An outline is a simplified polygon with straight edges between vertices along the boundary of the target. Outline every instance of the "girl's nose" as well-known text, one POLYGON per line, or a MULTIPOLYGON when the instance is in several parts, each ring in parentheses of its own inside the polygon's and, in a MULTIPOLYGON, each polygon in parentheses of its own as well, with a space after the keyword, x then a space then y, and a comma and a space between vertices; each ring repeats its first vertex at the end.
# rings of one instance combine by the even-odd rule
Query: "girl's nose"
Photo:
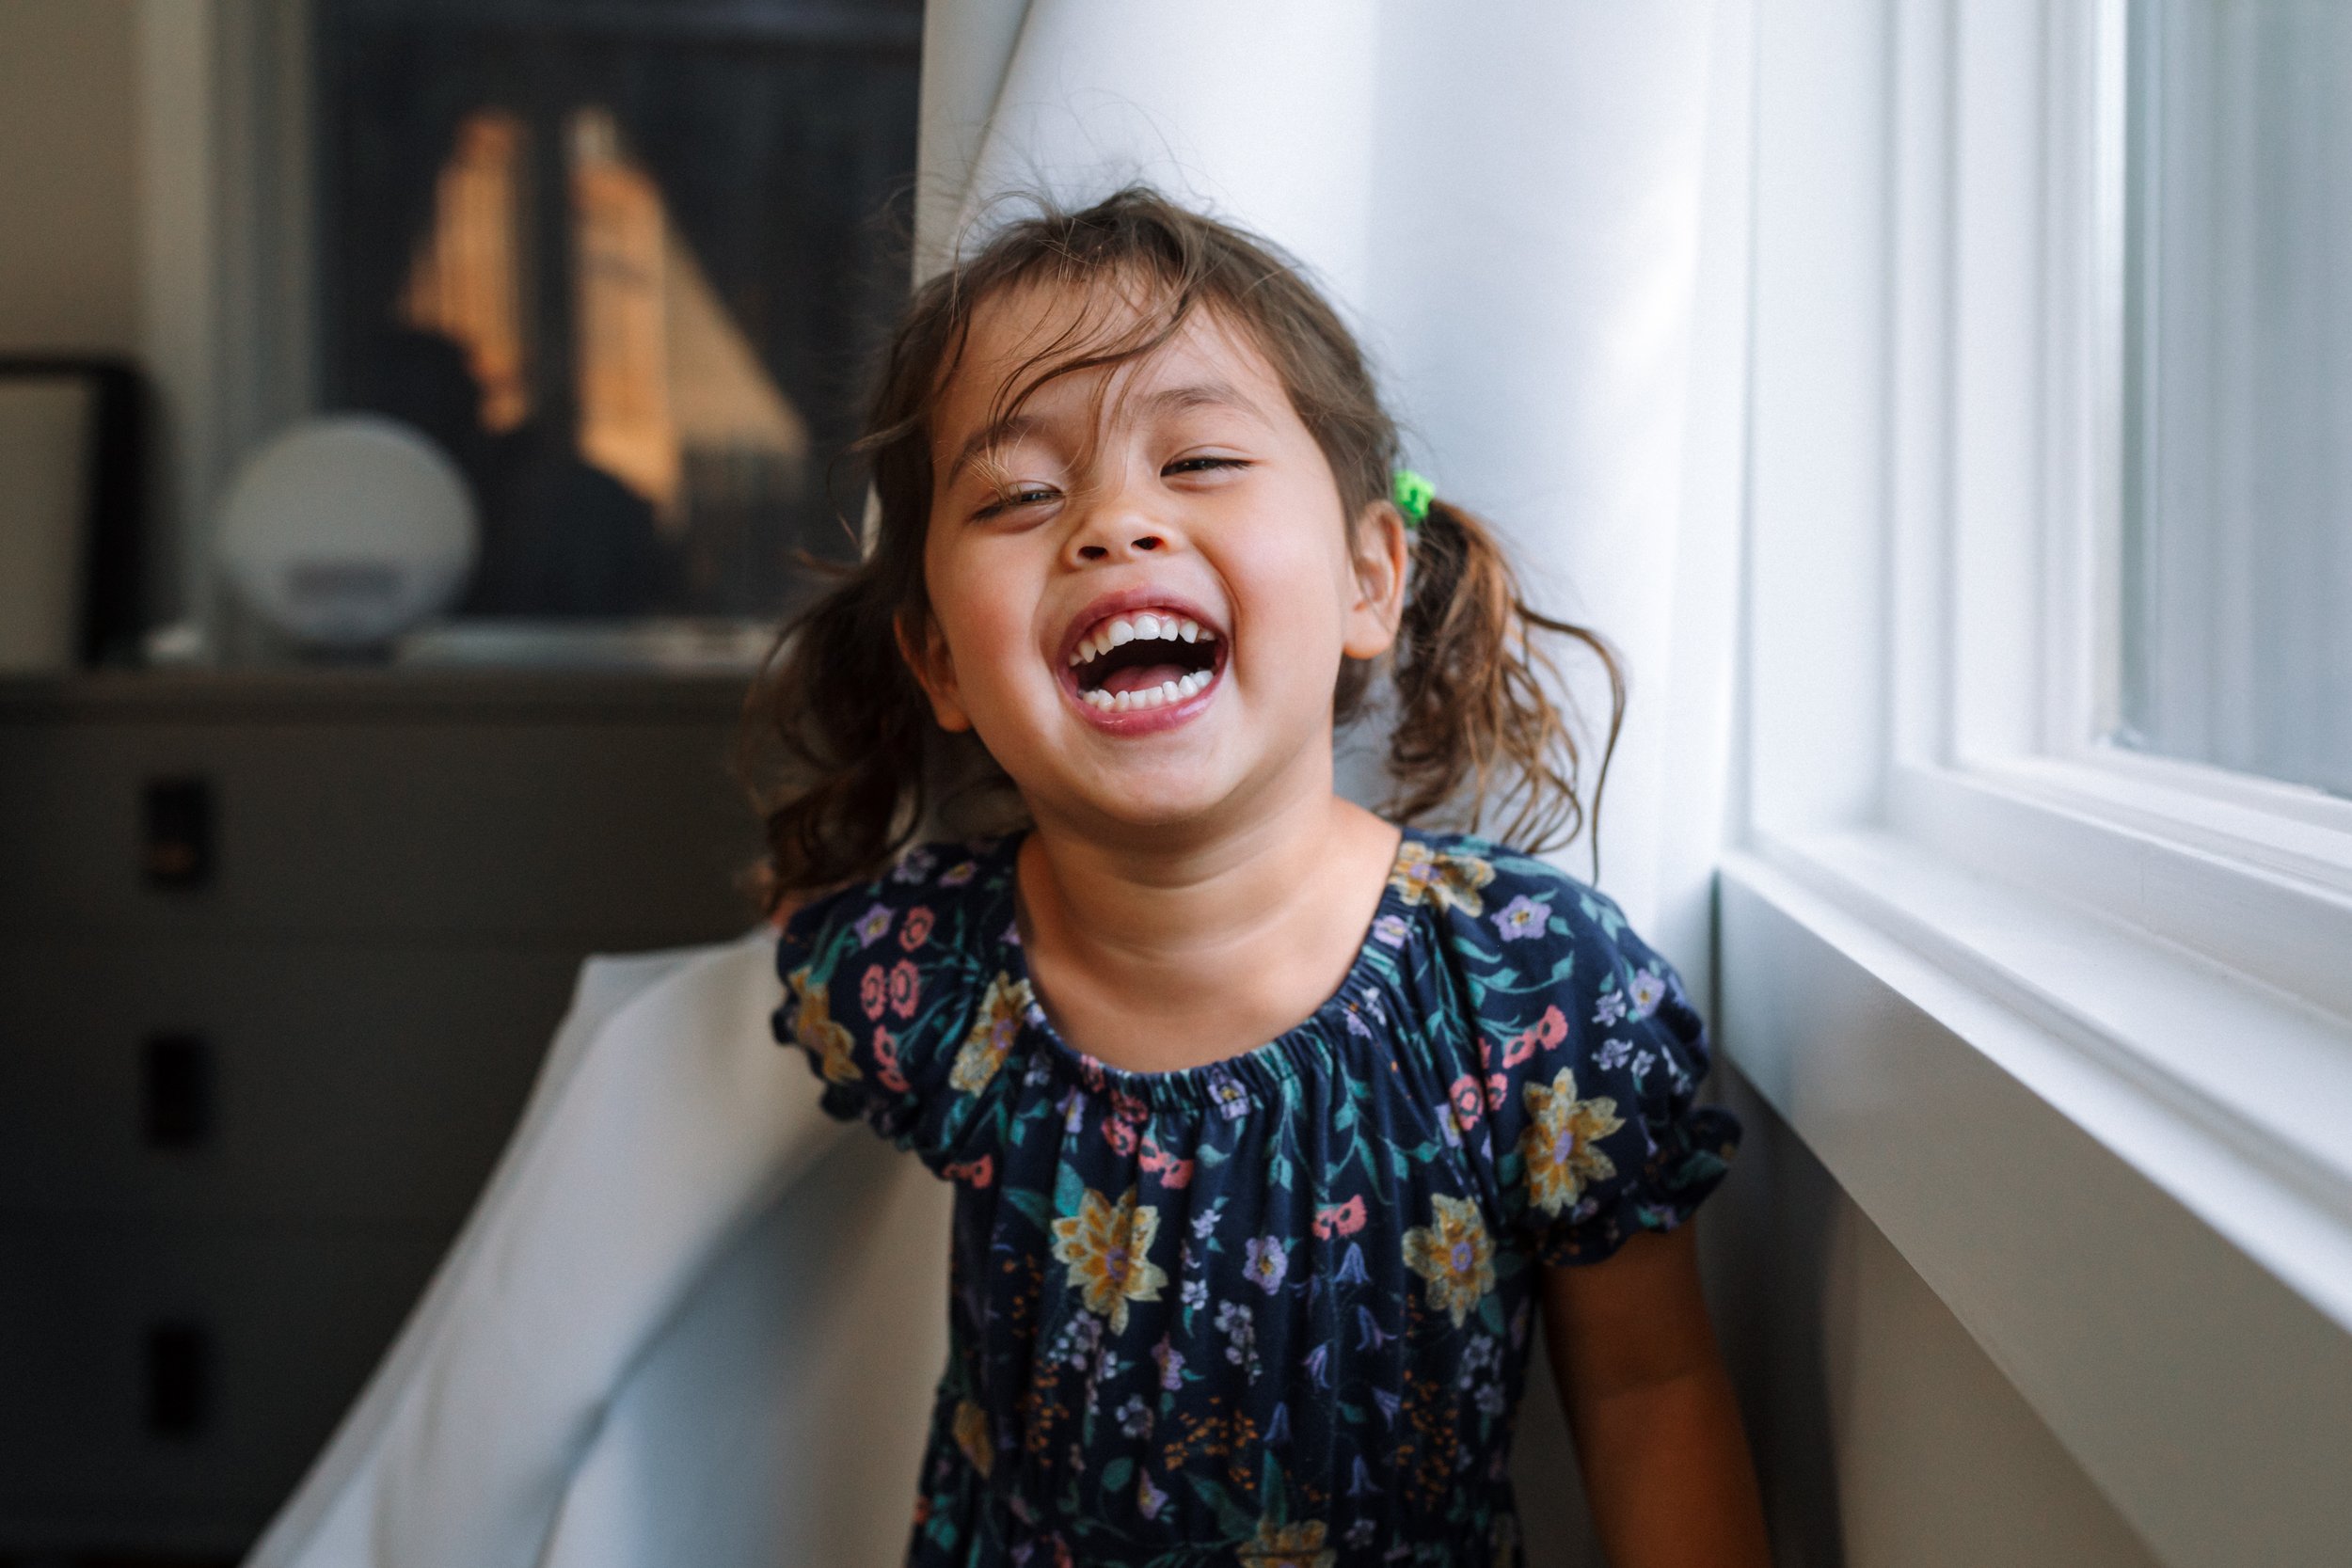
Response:
POLYGON ((1154 512, 1148 496, 1140 495, 1127 483, 1117 483, 1081 503, 1081 515, 1068 541, 1069 559, 1075 562, 1090 564, 1123 560, 1170 548, 1170 539, 1166 517, 1154 512))
MULTIPOLYGON (((1141 533, 1128 541, 1126 547, 1131 552, 1147 552, 1162 548, 1165 542, 1158 534, 1141 533)), ((1112 546, 1098 543, 1085 543, 1078 547, 1077 554, 1082 561, 1096 562, 1109 559, 1113 552, 1112 546)))

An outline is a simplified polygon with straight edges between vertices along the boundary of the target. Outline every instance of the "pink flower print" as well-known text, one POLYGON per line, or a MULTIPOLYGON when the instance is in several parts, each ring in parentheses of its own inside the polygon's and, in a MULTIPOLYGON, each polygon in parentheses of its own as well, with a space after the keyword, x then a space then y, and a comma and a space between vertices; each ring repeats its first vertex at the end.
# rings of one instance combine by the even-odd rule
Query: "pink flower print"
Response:
POLYGON ((877 1077, 885 1088, 896 1093, 907 1093, 911 1086, 899 1068, 896 1053, 896 1040, 886 1028, 878 1026, 873 1034, 872 1052, 877 1067, 877 1077))
POLYGON ((966 1182, 976 1190, 984 1190, 992 1184, 994 1173, 993 1154, 984 1154, 972 1162, 949 1163, 944 1168, 944 1174, 948 1180, 966 1182))
POLYGON ((1503 1066, 1507 1068, 1516 1067, 1531 1059, 1535 1053, 1538 1037, 1535 1030, 1530 1029, 1513 1037, 1506 1048, 1503 1058, 1503 1066))
POLYGON ((1565 1040, 1567 1033, 1567 1022, 1562 1010, 1556 1006, 1548 1006, 1535 1025, 1534 1031, 1538 1041, 1545 1050, 1554 1049, 1565 1040))
POLYGON ((1137 1142, 1134 1126, 1127 1121, 1114 1117, 1106 1117, 1102 1124, 1103 1136, 1112 1148, 1122 1157, 1136 1152, 1137 1142))
POLYGON ((1509 1082, 1503 1073, 1490 1073, 1486 1082, 1486 1091, 1489 1110, 1499 1110, 1509 1101, 1509 1082))
POLYGON ((862 947, 870 945, 887 931, 893 919, 892 911, 883 904, 876 902, 854 922, 853 927, 862 947))
POLYGON ((1121 1121, 1139 1126, 1150 1118, 1150 1108, 1141 1099, 1122 1089, 1114 1088, 1109 1093, 1114 1115, 1121 1121))
POLYGON ((1142 1141, 1143 1153, 1140 1163, 1142 1169, 1156 1174, 1164 1186, 1173 1189, 1182 1189, 1188 1184, 1194 1168, 1192 1160, 1174 1157, 1162 1149, 1147 1134, 1142 1141))
POLYGON ((1502 939, 1505 942, 1529 939, 1541 935, 1550 913, 1548 902, 1523 895, 1514 898, 1505 908, 1491 917, 1502 939))
POLYGON ((934 917, 927 906, 918 906, 907 912, 906 920, 899 932, 898 941, 903 949, 911 953, 922 946, 932 929, 934 917))
POLYGON ((863 1009, 869 1020, 880 1020, 885 1008, 887 1000, 887 984, 884 971, 880 964, 867 966, 861 978, 860 987, 860 999, 863 1009))
POLYGON ((888 974, 888 999, 890 1007, 901 1018, 911 1018, 915 1011, 920 994, 920 979, 918 971, 911 960, 901 959, 893 966, 888 974))
POLYGON ((1313 1223, 1314 1233, 1321 1239, 1353 1236, 1362 1229, 1367 1221, 1367 1211, 1363 1197, 1359 1195, 1351 1197, 1343 1204, 1319 1209, 1313 1223))
POLYGON ((1457 1121, 1466 1130, 1479 1120, 1485 1110, 1480 1082, 1474 1075, 1465 1074, 1456 1079, 1449 1088, 1449 1097, 1457 1121))

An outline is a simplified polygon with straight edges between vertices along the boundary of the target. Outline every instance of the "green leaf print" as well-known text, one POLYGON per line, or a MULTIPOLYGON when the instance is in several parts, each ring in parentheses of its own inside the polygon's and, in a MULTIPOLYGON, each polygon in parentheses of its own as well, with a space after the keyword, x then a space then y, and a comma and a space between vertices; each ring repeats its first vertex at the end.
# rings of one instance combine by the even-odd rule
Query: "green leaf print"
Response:
POLYGON ((1104 1466, 1101 1477, 1101 1483, 1104 1491, 1114 1494, 1123 1492, 1132 1481, 1134 1470, 1133 1461, 1126 1456, 1112 1459, 1104 1466))
POLYGON ((1216 1515, 1219 1529, 1231 1537, 1240 1539, 1253 1537, 1256 1530, 1256 1518, 1234 1504, 1225 1488, 1210 1478, 1197 1474, 1187 1474, 1186 1479, 1196 1495, 1216 1515))
POLYGON ((1075 1215, 1081 1212, 1086 1190, 1085 1182, 1073 1165, 1064 1163, 1058 1168, 1055 1196, 1056 1213, 1064 1216, 1075 1215))

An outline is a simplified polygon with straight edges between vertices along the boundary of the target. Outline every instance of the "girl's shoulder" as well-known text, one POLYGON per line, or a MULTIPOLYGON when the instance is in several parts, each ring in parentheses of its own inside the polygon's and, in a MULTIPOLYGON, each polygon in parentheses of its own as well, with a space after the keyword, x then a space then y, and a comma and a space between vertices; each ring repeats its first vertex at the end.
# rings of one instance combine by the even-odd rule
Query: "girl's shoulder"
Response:
POLYGON ((1464 1142, 1489 1161, 1507 1223, 1525 1228, 1546 1263, 1586 1262, 1609 1256, 1629 1234, 1677 1225, 1722 1178, 1740 1134, 1736 1117, 1694 1100, 1711 1057, 1703 1020, 1673 967, 1633 930, 1614 902, 1578 878, 1539 859, 1468 834, 1408 834, 1396 872, 1397 892, 1422 911, 1441 984, 1423 989, 1454 1016, 1431 1036, 1455 1043, 1448 1098, 1464 1142))
POLYGON ((1003 937, 1010 911, 1013 837, 921 843, 906 850, 890 868, 875 878, 815 897, 793 911, 782 924, 777 964, 786 974, 813 964, 829 970, 847 955, 896 946, 907 958, 930 964, 968 958, 1003 937))
POLYGON ((1526 958, 1565 944, 1611 948, 1638 942, 1617 904, 1597 889, 1549 862, 1472 833, 1407 831, 1391 881, 1406 906, 1425 906, 1451 942, 1479 954, 1526 958))

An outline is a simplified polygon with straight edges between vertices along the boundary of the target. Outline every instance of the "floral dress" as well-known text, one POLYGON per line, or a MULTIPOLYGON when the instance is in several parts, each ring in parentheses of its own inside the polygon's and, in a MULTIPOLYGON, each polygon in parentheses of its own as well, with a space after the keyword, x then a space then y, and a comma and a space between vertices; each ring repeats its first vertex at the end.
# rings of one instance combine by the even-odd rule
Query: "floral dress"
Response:
POLYGON ((920 1473, 911 1563, 1143 1568, 1519 1561, 1508 1453, 1545 1265, 1599 1260, 1635 1231, 1677 1226, 1722 1178, 1740 1132, 1727 1112, 1692 1103, 1708 1055, 1701 1025, 1671 969, 1633 935, 1611 902, 1549 865, 1470 837, 1406 832, 1367 938, 1339 990, 1308 1019, 1260 1048, 1198 1069, 1143 1073, 1111 1068, 1061 1041, 1031 991, 1015 923, 1014 839, 914 848, 888 875, 801 910, 782 935, 779 1037, 807 1051, 832 1114, 863 1117, 956 1185, 949 1355, 920 1473))

